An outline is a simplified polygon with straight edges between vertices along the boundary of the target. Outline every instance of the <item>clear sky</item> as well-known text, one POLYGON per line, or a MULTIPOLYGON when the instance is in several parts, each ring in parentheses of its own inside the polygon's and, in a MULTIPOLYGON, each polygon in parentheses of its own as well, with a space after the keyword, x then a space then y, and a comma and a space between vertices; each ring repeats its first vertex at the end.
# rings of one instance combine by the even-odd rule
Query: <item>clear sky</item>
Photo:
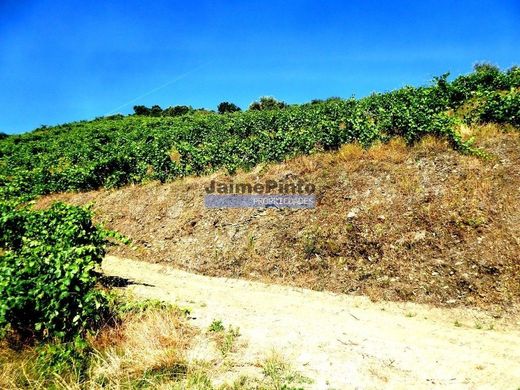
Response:
POLYGON ((363 96, 375 91, 391 90, 407 84, 418 85, 426 83, 434 76, 449 71, 454 75, 470 72, 476 62, 487 61, 505 68, 520 64, 520 1, 387 1, 275 1, 232 0, 210 1, 138 1, 130 0, 100 1, 0 0, 0 132, 14 133, 31 130, 38 126, 92 118, 114 112, 130 113, 134 104, 169 106, 183 104, 214 109, 220 101, 231 101, 244 108, 260 96, 269 95, 291 103, 301 103, 315 98, 363 96))

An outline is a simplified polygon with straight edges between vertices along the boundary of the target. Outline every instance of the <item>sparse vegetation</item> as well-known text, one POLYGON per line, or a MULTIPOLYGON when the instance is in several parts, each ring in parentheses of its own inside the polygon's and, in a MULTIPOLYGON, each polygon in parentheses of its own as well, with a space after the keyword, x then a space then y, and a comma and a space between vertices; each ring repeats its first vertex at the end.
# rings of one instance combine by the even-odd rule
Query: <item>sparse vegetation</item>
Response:
MULTIPOLYGON (((228 354, 222 354, 221 358, 208 357, 204 360, 190 360, 188 356, 199 331, 188 323, 185 310, 157 300, 137 300, 119 295, 111 295, 112 304, 117 305, 115 321, 85 338, 67 342, 57 340, 33 345, 22 345, 15 349, 4 340, 0 345, 0 388, 13 389, 77 389, 159 388, 164 387, 175 389, 218 389, 251 390, 260 388, 268 390, 288 389, 306 379, 291 371, 282 360, 269 359, 262 363, 263 376, 243 376, 228 383, 214 384, 213 376, 234 368, 234 363, 221 364, 228 354)), ((226 348, 235 343, 227 341, 239 336, 231 326, 228 330, 218 330, 226 348)))
POLYGON ((224 358, 228 356, 236 347, 236 340, 240 335, 239 329, 229 326, 227 330, 221 320, 215 320, 209 325, 208 331, 214 334, 214 338, 221 353, 224 358))
POLYGON ((211 332, 222 332, 226 329, 225 328, 221 320, 214 320, 210 325, 208 330, 211 332))
POLYGON ((262 363, 261 361, 262 368, 265 378, 264 383, 268 389, 279 390, 293 390, 304 389, 298 386, 300 385, 313 383, 309 378, 304 377, 291 369, 290 365, 280 355, 273 351, 262 363))

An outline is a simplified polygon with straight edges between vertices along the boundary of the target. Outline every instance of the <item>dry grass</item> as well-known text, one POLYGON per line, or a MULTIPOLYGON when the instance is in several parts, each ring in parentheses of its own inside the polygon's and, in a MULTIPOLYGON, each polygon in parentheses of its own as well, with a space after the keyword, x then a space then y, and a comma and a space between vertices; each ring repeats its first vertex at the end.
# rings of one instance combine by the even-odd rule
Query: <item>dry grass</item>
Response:
MULTIPOLYGON (((279 389, 282 384, 300 383, 301 377, 289 370, 289 366, 279 358, 276 362, 268 359, 256 367, 251 363, 242 360, 238 329, 230 326, 214 332, 203 332, 190 326, 183 312, 173 307, 155 307, 142 312, 126 314, 117 326, 107 326, 94 336, 88 338, 88 351, 80 358, 66 358, 60 366, 55 355, 42 355, 42 350, 49 351, 49 345, 35 346, 26 346, 20 349, 14 349, 4 341, 0 341, 0 389, 64 389, 68 390, 91 389, 131 389, 138 388, 171 389, 241 390, 254 389, 279 389), (240 374, 243 369, 248 368, 248 364, 252 364, 247 375, 240 374)), ((66 350, 65 344, 52 344, 51 350, 66 350)))
POLYGON ((70 389, 131 388, 181 382, 187 380, 189 365, 185 357, 197 330, 191 327, 178 309, 148 310, 139 314, 126 315, 121 323, 113 327, 107 327, 98 334, 88 338, 89 352, 80 359, 67 359, 62 369, 46 361, 41 361, 42 346, 33 347, 27 346, 18 352, 5 344, 0 347, 2 365, 0 371, 0 388, 12 389, 25 388, 38 389, 55 388, 70 389), (79 368, 79 364, 85 364, 89 367, 79 368))
POLYGON ((491 157, 485 159, 462 155, 450 149, 446 141, 428 136, 412 148, 397 139, 365 151, 357 144, 345 145, 339 151, 296 158, 280 164, 265 165, 232 177, 219 172, 207 177, 184 179, 162 185, 154 182, 144 186, 130 186, 119 190, 55 195, 40 199, 39 208, 59 199, 78 204, 93 202, 98 220, 132 238, 137 250, 126 247, 113 248, 112 254, 156 262, 167 262, 184 269, 215 276, 240 277, 346 293, 365 294, 375 299, 404 300, 442 305, 467 305, 499 310, 513 310, 520 301, 520 236, 520 137, 518 131, 510 132, 492 125, 468 129, 468 135, 477 135, 477 145, 486 149, 491 157), (212 179, 256 182, 299 178, 317 185, 318 208, 309 210, 205 209, 203 205, 204 188, 212 179))
POLYGON ((34 345, 24 345, 13 343, 13 339, 0 339, 0 389, 58 389, 69 390, 92 389, 132 389, 136 388, 214 390, 251 390, 255 389, 274 390, 310 382, 293 370, 284 359, 273 351, 267 355, 266 359, 258 362, 248 354, 238 328, 216 321, 206 330, 196 328, 191 325, 187 311, 158 300, 138 300, 129 291, 115 294, 116 321, 106 325, 95 334, 88 335, 83 346, 73 347, 74 343, 52 342, 34 345))
POLYGON ((154 310, 125 319, 122 325, 113 328, 109 328, 91 342, 96 352, 89 377, 94 381, 116 387, 130 379, 137 379, 152 375, 156 381, 159 375, 168 380, 181 379, 186 376, 188 365, 185 359, 185 354, 196 331, 188 326, 185 320, 175 310, 154 310))

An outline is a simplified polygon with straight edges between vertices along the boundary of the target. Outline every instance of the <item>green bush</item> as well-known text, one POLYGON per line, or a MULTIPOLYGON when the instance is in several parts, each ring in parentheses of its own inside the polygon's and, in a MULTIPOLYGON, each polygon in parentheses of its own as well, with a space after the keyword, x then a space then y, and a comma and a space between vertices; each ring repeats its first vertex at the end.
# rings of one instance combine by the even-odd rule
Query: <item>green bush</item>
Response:
POLYGON ((508 123, 514 126, 520 126, 520 91, 512 89, 508 93, 492 92, 486 93, 483 103, 476 112, 478 122, 483 123, 489 122, 502 123, 508 123))
POLYGON ((96 327, 103 318, 106 300, 104 294, 95 288, 97 280, 95 268, 101 261, 105 252, 106 234, 92 223, 89 210, 57 203, 47 210, 32 210, 25 206, 19 206, 14 202, 1 202, 0 207, 0 247, 2 251, 0 259, 0 329, 13 331, 24 338, 45 339, 49 338, 70 339, 96 327))
POLYGON ((475 65, 474 72, 468 75, 457 77, 449 87, 450 93, 450 99, 453 106, 457 107, 480 92, 489 91, 505 90, 519 87, 518 70, 513 67, 506 72, 501 72, 499 68, 490 64, 483 63, 475 65))
POLYGON ((263 96, 265 97, 261 97, 259 101, 256 101, 250 104, 249 109, 250 110, 274 110, 286 108, 288 106, 285 102, 279 101, 273 97, 267 96, 263 96))

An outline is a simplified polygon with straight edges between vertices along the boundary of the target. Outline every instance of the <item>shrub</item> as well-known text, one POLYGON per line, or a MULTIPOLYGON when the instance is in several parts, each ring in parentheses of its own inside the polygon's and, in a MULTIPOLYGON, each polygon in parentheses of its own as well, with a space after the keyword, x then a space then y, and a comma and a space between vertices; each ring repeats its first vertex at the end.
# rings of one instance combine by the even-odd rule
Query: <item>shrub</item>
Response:
POLYGON ((151 107, 150 111, 150 115, 156 117, 161 116, 161 115, 163 112, 162 108, 158 105, 155 105, 151 107))
POLYGON ((490 64, 483 63, 475 65, 473 73, 457 77, 450 85, 450 98, 452 106, 457 107, 464 103, 467 100, 482 92, 488 91, 507 90, 511 88, 519 87, 519 80, 520 80, 518 68, 513 67, 506 72, 501 72, 499 68, 490 64))
POLYGON ((0 329, 13 331, 24 338, 44 339, 49 338, 70 339, 96 327, 103 317, 105 306, 105 295, 95 288, 97 277, 94 269, 100 263, 105 252, 106 234, 92 223, 90 210, 57 203, 47 210, 35 211, 23 206, 17 206, 15 202, 1 202, 0 207, 0 246, 3 252, 0 258, 0 329))
POLYGON ((515 126, 520 126, 520 92, 513 89, 510 92, 506 93, 491 92, 486 94, 486 98, 483 103, 477 111, 478 115, 478 121, 481 123, 491 122, 500 123, 509 123, 515 126))
POLYGON ((170 117, 181 116, 190 113, 194 109, 190 106, 180 105, 178 106, 173 106, 169 107, 162 112, 163 117, 164 116, 172 116, 170 117))

